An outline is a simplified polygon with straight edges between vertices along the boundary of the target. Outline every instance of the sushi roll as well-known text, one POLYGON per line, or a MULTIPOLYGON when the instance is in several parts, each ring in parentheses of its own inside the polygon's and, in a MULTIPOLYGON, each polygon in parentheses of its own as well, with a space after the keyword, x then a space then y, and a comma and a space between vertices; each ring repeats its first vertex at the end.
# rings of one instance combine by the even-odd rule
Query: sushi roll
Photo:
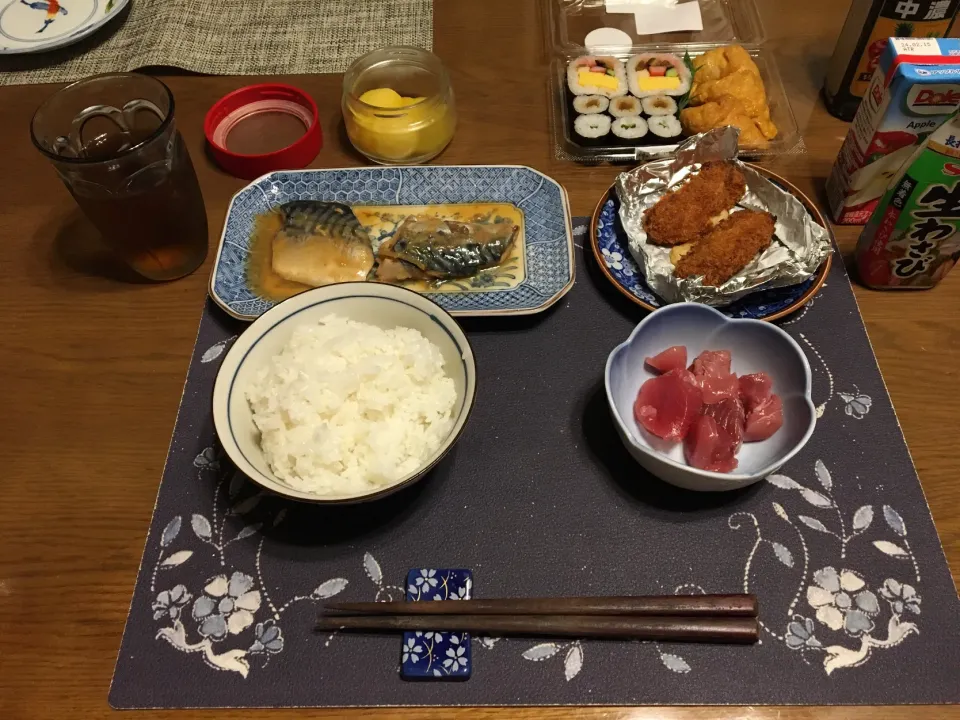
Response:
POLYGON ((576 112, 582 114, 596 114, 605 112, 608 109, 610 102, 608 98, 598 95, 583 95, 574 97, 573 106, 576 112))
POLYGON ((613 56, 584 56, 571 61, 568 66, 567 77, 569 89, 575 96, 592 95, 600 95, 607 98, 615 98, 625 96, 628 91, 628 84, 624 64, 613 56))
POLYGON ((609 134, 611 127, 611 120, 609 116, 602 114, 588 114, 586 115, 579 115, 574 122, 574 129, 577 134, 583 138, 590 140, 599 139, 609 134))
POLYGON ((646 121, 640 117, 621 117, 614 121, 612 125, 612 132, 617 137, 626 140, 636 140, 645 136, 648 131, 648 126, 646 121))
POLYGON ((642 111, 641 101, 634 97, 628 96, 614 99, 610 101, 609 112, 614 118, 634 117, 640 115, 642 111))
POLYGON ((675 116, 669 115, 651 117, 648 121, 648 126, 651 133, 661 138, 670 139, 678 137, 681 133, 682 128, 680 122, 675 116))
POLYGON ((656 95, 648 97, 642 99, 642 105, 644 113, 651 117, 673 115, 677 114, 677 103, 672 98, 665 95, 656 95))
POLYGON ((689 69, 677 55, 662 53, 664 54, 642 54, 631 57, 627 64, 627 74, 630 93, 640 98, 662 95, 677 97, 685 95, 691 86, 691 74, 689 69))

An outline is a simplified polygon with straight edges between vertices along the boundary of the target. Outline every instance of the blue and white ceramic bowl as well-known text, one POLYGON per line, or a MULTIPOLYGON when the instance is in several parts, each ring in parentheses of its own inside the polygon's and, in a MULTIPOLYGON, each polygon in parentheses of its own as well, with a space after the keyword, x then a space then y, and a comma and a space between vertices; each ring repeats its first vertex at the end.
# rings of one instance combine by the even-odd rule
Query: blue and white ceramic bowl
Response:
POLYGON ((240 471, 267 489, 292 499, 323 503, 349 503, 378 499, 416 482, 443 458, 460 437, 472 409, 476 390, 476 370, 473 352, 464 333, 450 315, 423 296, 400 287, 376 283, 341 283, 307 291, 281 303, 265 313, 240 335, 229 350, 218 372, 213 393, 213 417, 218 438, 226 454, 240 471), (252 412, 244 392, 255 372, 279 352, 297 326, 314 322, 329 314, 386 328, 405 327, 416 329, 441 349, 446 373, 453 379, 457 395, 454 424, 443 444, 415 471, 390 486, 362 495, 321 496, 293 489, 279 480, 269 468, 259 444, 259 432, 253 422, 252 412))
POLYGON ((775 472, 802 449, 815 430, 816 414, 811 395, 811 369, 802 349, 788 334, 773 324, 757 320, 728 318, 715 309, 697 303, 677 303, 655 311, 638 325, 627 340, 611 352, 606 363, 605 384, 608 403, 622 441, 637 462, 657 477, 673 485, 696 491, 715 491, 737 489, 754 483, 775 472), (739 465, 735 473, 709 472, 689 466, 684 459, 682 443, 668 444, 643 430, 634 419, 633 406, 642 383, 656 375, 646 367, 644 360, 674 345, 686 346, 690 360, 705 350, 729 350, 732 355, 732 370, 739 375, 760 372, 766 372, 773 380, 773 389, 783 400, 783 427, 765 442, 744 443, 738 455, 739 465))
MULTIPOLYGON (((664 301, 651 290, 628 247, 628 238, 619 218, 620 204, 615 191, 612 186, 600 201, 591 220, 590 237, 593 253, 603 273, 619 292, 648 311, 664 306, 664 301)), ((719 310, 729 317, 757 319, 772 321, 798 310, 816 294, 824 283, 833 258, 829 254, 815 275, 801 283, 788 287, 757 291, 719 310)), ((751 164, 752 168, 796 197, 805 207, 817 223, 829 230, 829 225, 817 208, 801 191, 781 177, 759 166, 751 164)))

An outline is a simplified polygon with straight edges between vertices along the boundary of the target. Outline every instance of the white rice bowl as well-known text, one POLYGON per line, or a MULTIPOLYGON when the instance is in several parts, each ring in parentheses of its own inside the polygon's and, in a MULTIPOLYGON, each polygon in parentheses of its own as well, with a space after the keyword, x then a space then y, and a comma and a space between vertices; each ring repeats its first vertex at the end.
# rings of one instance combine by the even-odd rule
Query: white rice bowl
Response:
POLYGON ((287 343, 255 375, 245 390, 264 457, 277 479, 291 488, 317 495, 360 495, 388 487, 420 468, 447 439, 454 425, 453 410, 458 398, 454 382, 445 372, 441 350, 417 330, 401 327, 386 329, 328 314, 317 322, 296 327, 287 343))

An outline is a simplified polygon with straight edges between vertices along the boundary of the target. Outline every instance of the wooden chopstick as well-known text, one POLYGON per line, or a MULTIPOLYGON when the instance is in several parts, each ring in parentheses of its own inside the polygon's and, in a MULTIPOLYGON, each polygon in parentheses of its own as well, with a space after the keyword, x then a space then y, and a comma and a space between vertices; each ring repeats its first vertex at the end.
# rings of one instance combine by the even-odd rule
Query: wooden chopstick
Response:
POLYGON ((324 605, 324 610, 330 613, 379 616, 385 615, 531 615, 637 616, 716 617, 756 617, 758 613, 756 596, 747 594, 701 595, 600 597, 488 599, 464 600, 460 601, 331 603, 324 605))
POLYGON ((538 636, 643 640, 671 642, 699 642, 749 644, 757 641, 759 632, 759 620, 753 617, 604 617, 577 615, 526 615, 520 616, 498 615, 405 615, 373 616, 321 615, 316 630, 327 632, 338 630, 395 632, 413 630, 468 632, 501 636, 538 636))

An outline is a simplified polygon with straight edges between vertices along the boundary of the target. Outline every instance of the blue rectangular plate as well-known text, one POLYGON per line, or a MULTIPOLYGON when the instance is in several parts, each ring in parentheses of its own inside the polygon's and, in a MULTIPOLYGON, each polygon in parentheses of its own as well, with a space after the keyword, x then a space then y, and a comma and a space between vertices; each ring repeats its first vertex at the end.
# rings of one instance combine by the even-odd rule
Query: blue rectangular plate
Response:
POLYGON ((573 286, 575 273, 572 228, 567 195, 560 184, 535 170, 520 166, 421 166, 289 171, 270 173, 251 183, 233 197, 228 210, 209 290, 212 299, 231 316, 252 321, 277 303, 254 294, 246 279, 247 258, 256 216, 291 200, 335 201, 351 205, 381 206, 385 205, 412 206, 475 203, 510 203, 522 211, 524 218, 524 246, 525 278, 513 287, 423 293, 451 314, 469 316, 535 314, 553 305, 573 286))

